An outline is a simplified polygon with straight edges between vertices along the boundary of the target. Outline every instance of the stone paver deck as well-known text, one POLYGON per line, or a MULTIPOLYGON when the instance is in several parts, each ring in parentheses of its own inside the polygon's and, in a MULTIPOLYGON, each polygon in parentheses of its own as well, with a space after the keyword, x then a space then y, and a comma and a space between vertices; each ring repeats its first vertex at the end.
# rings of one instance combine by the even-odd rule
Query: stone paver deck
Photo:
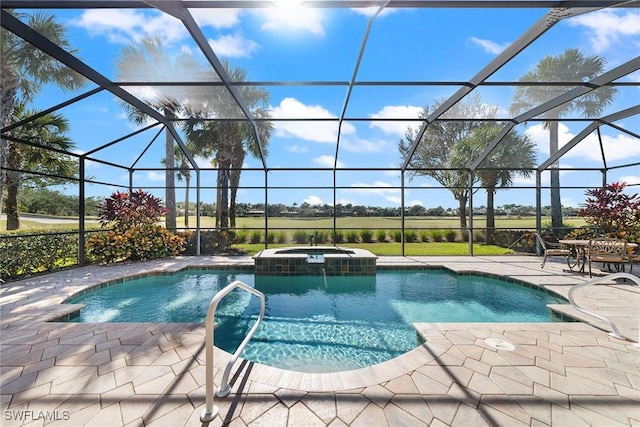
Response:
MULTIPOLYGON (((208 425, 255 426, 448 426, 640 426, 640 349, 633 342, 610 337, 601 322, 590 324, 578 322, 524 324, 448 323, 415 325, 426 343, 400 357, 378 365, 357 370, 323 374, 287 371, 240 360, 232 377, 232 391, 228 398, 215 400, 220 415, 208 425), (498 349, 484 342, 488 338, 499 339, 505 349, 498 349)), ((204 326, 200 324, 102 324, 49 322, 77 308, 60 302, 83 289, 118 278, 156 271, 174 271, 190 266, 214 265, 245 266, 253 263, 250 257, 183 257, 167 260, 119 266, 93 266, 68 270, 2 285, 0 296, 0 401, 2 426, 201 426, 200 415, 204 407, 204 326)), ((540 258, 529 256, 500 257, 381 257, 377 264, 389 266, 424 265, 507 276, 566 295, 570 286, 589 280, 586 276, 563 271, 563 264, 551 261, 540 270, 540 258)), ((640 324, 640 289, 629 282, 618 281, 588 288, 577 295, 578 303, 614 318, 623 333, 637 341, 640 324)), ((215 383, 219 385, 225 352, 216 349, 215 383)), ((565 314, 582 318, 574 309, 560 307, 565 314)))

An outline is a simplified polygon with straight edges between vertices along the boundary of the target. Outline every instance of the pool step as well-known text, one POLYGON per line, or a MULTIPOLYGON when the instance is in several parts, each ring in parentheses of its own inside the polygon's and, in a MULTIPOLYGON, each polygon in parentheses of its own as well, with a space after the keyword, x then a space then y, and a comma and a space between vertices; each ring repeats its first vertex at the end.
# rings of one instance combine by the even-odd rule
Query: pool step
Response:
POLYGON ((282 369, 301 372, 314 373, 325 373, 358 369, 362 367, 356 361, 352 361, 341 359, 334 359, 309 355, 300 354, 288 356, 283 355, 263 361, 264 364, 277 367, 282 369))

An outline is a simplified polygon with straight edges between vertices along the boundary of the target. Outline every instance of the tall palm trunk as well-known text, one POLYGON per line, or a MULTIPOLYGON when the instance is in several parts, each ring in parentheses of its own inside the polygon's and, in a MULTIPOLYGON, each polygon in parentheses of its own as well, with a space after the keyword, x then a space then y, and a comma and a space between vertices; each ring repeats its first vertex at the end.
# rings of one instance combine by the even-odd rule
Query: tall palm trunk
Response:
POLYGON ((185 209, 184 220, 185 228, 189 228, 189 201, 190 179, 190 174, 187 172, 185 175, 185 199, 184 201, 185 205, 185 209))
MULTIPOLYGON (((175 185, 175 156, 174 139, 167 128, 165 135, 165 157, 166 161, 165 180, 165 202, 167 211, 166 214, 166 227, 168 230, 175 231, 177 227, 176 221, 177 213, 176 208, 175 185)), ((165 115, 170 120, 176 117, 172 111, 165 108, 165 115)))
POLYGON ((494 203, 495 187, 486 187, 487 195, 487 202, 486 225, 486 236, 485 243, 489 244, 493 244, 494 238, 493 238, 495 231, 495 220, 494 203))
MULTIPOLYGON (((4 128, 9 125, 10 120, 13 113, 20 80, 10 67, 5 62, 1 66, 0 73, 2 84, 0 98, 1 105, 0 108, 0 128, 4 128)), ((1 169, 8 163, 8 157, 9 143, 5 138, 0 138, 0 213, 3 211, 3 192, 6 180, 6 176, 5 171, 1 169)))
POLYGON ((456 194, 456 199, 458 200, 459 204, 459 211, 460 227, 464 229, 465 228, 467 227, 467 211, 466 213, 467 196, 462 193, 458 194, 456 194))
POLYGON ((219 227, 221 230, 225 230, 229 228, 229 171, 230 163, 228 160, 219 163, 217 185, 219 193, 219 204, 218 208, 219 222, 219 227))
MULTIPOLYGON (((563 225, 562 210, 560 190, 560 174, 558 169, 559 164, 556 160, 551 167, 550 172, 550 192, 551 214, 551 222, 553 231, 557 234, 561 232, 563 225)), ((550 146, 550 156, 554 156, 557 153, 559 144, 558 140, 559 138, 558 123, 556 120, 549 122, 550 146)), ((556 116, 552 118, 557 118, 557 114, 556 116)))
POLYGON ((245 156, 245 150, 241 143, 238 143, 234 149, 232 161, 232 166, 233 168, 230 172, 230 205, 229 209, 230 223, 231 228, 236 228, 236 201, 238 188, 241 175, 241 169, 245 156))
POLYGON ((7 217, 6 228, 8 230, 15 230, 19 229, 18 194, 21 179, 22 155, 16 144, 10 143, 8 147, 7 158, 7 166, 10 170, 6 171, 7 200, 6 207, 6 213, 7 217))

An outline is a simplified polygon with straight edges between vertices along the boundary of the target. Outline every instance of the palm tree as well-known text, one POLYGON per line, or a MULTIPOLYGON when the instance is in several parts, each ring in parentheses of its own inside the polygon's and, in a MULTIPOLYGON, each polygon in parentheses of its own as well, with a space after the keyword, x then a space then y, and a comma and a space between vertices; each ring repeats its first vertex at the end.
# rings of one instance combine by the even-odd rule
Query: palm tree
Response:
MULTIPOLYGON (((558 56, 545 56, 535 67, 520 78, 519 82, 576 82, 576 85, 602 74, 606 66, 606 60, 596 55, 586 56, 577 49, 568 49, 558 56)), ((592 118, 599 116, 607 106, 612 103, 617 92, 616 88, 605 86, 592 91, 567 103, 546 112, 543 117, 548 120, 544 125, 549 131, 549 150, 552 157, 558 150, 558 119, 569 112, 578 111, 585 117, 592 118)), ((512 101, 511 112, 515 113, 528 110, 561 94, 572 88, 560 86, 520 86, 516 88, 512 101)), ((561 204, 559 171, 557 163, 552 166, 550 173, 550 191, 553 229, 562 229, 562 208, 561 204)))
MULTIPOLYGON (((81 75, 66 67, 31 44, 3 28, 0 31, 1 48, 0 53, 0 75, 2 83, 0 99, 1 104, 0 113, 0 128, 6 127, 15 115, 14 110, 20 101, 29 103, 45 84, 53 83, 64 90, 76 90, 85 84, 85 80, 81 75)), ((69 52, 74 53, 66 36, 66 28, 55 20, 55 16, 42 11, 36 11, 31 14, 13 12, 14 16, 22 20, 26 20, 30 27, 69 52)), ((0 137, 0 213, 2 209, 2 194, 6 178, 3 168, 9 161, 8 142, 0 137)), ((14 158, 10 163, 15 164, 20 163, 14 158)))
MULTIPOLYGON (((47 174, 52 174, 64 177, 71 177, 77 172, 77 164, 69 157, 56 152, 12 141, 8 145, 7 168, 6 174, 7 200, 6 207, 7 221, 6 226, 7 230, 15 230, 19 228, 18 200, 19 189, 22 183, 23 171, 26 167, 30 171, 47 174)), ((68 130, 68 122, 63 116, 51 113, 30 121, 10 132, 13 137, 23 140, 59 150, 68 151, 74 147, 73 143, 65 134, 68 130)), ((37 111, 26 110, 23 103, 14 104, 14 120, 18 121, 33 116, 37 111)))
MULTIPOLYGON (((214 86, 202 92, 201 102, 190 105, 190 119, 184 122, 184 130, 190 143, 197 148, 197 154, 206 157, 215 156, 214 163, 218 169, 217 180, 217 204, 218 224, 221 229, 229 228, 230 212, 235 216, 235 201, 242 164, 246 151, 257 157, 259 153, 258 141, 252 125, 248 120, 236 120, 244 114, 225 87, 214 86), (234 211, 230 210, 230 188, 232 193, 231 200, 234 211)), ((240 97, 256 119, 258 133, 266 154, 266 147, 274 126, 269 120, 268 103, 269 93, 263 89, 251 86, 238 86, 240 97)), ((247 82, 247 72, 224 61, 223 65, 232 82, 247 82)))
MULTIPOLYGON (((178 166, 178 167, 175 173, 175 178, 179 181, 185 180, 185 199, 184 203, 185 207, 184 224, 187 229, 189 228, 189 218, 188 214, 189 210, 189 196, 191 177, 191 171, 188 159, 180 147, 176 146, 174 148, 174 158, 178 166)), ((161 163, 167 168, 167 160, 162 158, 161 163)))
POLYGON ((191 177, 191 171, 190 166, 188 160, 182 151, 179 149, 175 151, 179 166, 178 167, 178 171, 176 173, 176 179, 181 182, 184 178, 185 183, 184 214, 184 224, 185 228, 189 229, 189 204, 190 202, 189 197, 191 177))
MULTIPOLYGON (((495 225, 494 196, 497 188, 510 187, 515 176, 520 175, 528 178, 536 164, 535 149, 535 144, 530 138, 515 131, 510 131, 481 163, 476 173, 487 193, 486 244, 492 244, 495 225)), ((485 124, 455 146, 452 156, 452 163, 467 166, 477 158, 501 131, 502 127, 498 124, 485 124)))
MULTIPOLYGON (((467 228, 466 206, 469 198, 469 190, 468 175, 466 171, 458 169, 456 165, 451 162, 451 154, 456 144, 468 137, 474 130, 482 126, 483 122, 471 119, 476 118, 494 118, 498 108, 481 103, 480 96, 473 96, 466 102, 457 104, 449 110, 448 115, 455 118, 467 118, 471 120, 437 121, 431 123, 424 134, 409 163, 410 176, 429 176, 443 186, 451 191, 454 197, 459 203, 460 228, 467 228)), ((399 150, 403 158, 407 157, 410 147, 417 138, 417 130, 409 128, 406 133, 404 139, 399 140, 399 150)), ((441 105, 443 101, 437 101, 430 107, 425 107, 420 115, 420 119, 425 119, 441 105)))
MULTIPOLYGON (((147 36, 136 43, 131 43, 124 48, 117 65, 118 69, 118 79, 122 81, 140 81, 142 87, 146 81, 184 81, 185 79, 198 80, 202 78, 202 69, 190 54, 182 54, 173 58, 164 47, 160 39, 156 36, 147 36)), ((182 86, 174 87, 163 86, 152 91, 136 94, 153 108, 158 110, 170 121, 176 120, 184 109, 184 105, 188 100, 191 93, 194 89, 182 86)), ((171 230, 176 230, 175 163, 175 142, 168 128, 165 133, 165 202, 167 211, 166 218, 166 227, 171 230)), ((146 115, 129 104, 122 104, 128 113, 130 120, 139 125, 143 124, 149 119, 146 115)))

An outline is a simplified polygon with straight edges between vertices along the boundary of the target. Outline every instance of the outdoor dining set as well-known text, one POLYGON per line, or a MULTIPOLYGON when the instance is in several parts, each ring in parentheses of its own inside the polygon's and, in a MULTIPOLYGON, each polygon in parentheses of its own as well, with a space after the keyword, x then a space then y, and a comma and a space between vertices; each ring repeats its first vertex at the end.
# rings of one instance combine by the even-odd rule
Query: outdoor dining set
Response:
POLYGON ((633 263, 640 263, 640 253, 636 252, 638 244, 620 239, 604 237, 589 239, 562 239, 555 243, 547 242, 537 234, 537 239, 543 250, 544 256, 541 268, 545 265, 548 257, 561 257, 565 259, 570 270, 581 273, 588 269, 589 277, 593 275, 592 265, 600 265, 610 271, 626 271, 626 266, 629 265, 629 273, 633 270, 633 263))

